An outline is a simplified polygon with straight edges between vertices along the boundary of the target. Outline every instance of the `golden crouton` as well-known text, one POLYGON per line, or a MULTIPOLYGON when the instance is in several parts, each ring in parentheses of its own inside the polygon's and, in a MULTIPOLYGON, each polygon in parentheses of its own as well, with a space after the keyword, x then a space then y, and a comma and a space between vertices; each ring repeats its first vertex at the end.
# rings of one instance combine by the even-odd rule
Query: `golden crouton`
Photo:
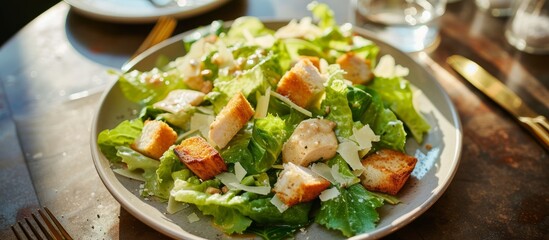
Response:
POLYGON ((335 122, 329 120, 312 118, 302 121, 296 128, 288 140, 283 144, 282 157, 284 162, 290 162, 302 166, 306 166, 315 161, 322 159, 326 160, 335 157, 338 146, 338 142, 335 134, 333 130, 336 126, 335 122))
POLYGON ((226 145, 247 122, 254 114, 254 110, 242 93, 234 95, 228 103, 219 113, 210 125, 209 138, 214 143, 220 148, 226 147, 226 145))
POLYGON ((195 136, 184 140, 177 146, 174 149, 175 154, 179 157, 180 161, 186 165, 193 173, 203 180, 207 180, 212 178, 222 172, 227 171, 227 167, 220 155, 206 140, 199 136, 195 136))
POLYGON ((369 63, 366 59, 361 58, 357 56, 352 52, 349 52, 337 58, 336 63, 340 65, 341 69, 346 71, 344 78, 350 81, 354 84, 365 84, 372 80, 374 76, 369 63))
POLYGON ((310 201, 318 197, 320 193, 330 186, 330 182, 323 178, 314 174, 310 169, 290 163, 284 163, 284 169, 280 174, 276 183, 273 189, 278 198, 288 206, 292 206, 299 203, 310 201))
POLYGON ((155 159, 159 159, 163 154, 166 151, 174 144, 177 139, 177 134, 169 125, 162 121, 154 120, 145 122, 141 135, 130 145, 131 148, 147 156, 155 159))
POLYGON ((321 76, 318 70, 308 58, 302 58, 287 72, 284 75, 278 83, 276 92, 289 98, 293 102, 299 106, 305 108, 310 105, 320 92, 321 93, 324 89, 323 84, 324 80, 321 76))
POLYGON ((315 56, 299 56, 300 59, 306 59, 310 60, 314 67, 315 66, 319 71, 320 69, 320 58, 315 56))
POLYGON ((364 187, 369 190, 387 193, 392 195, 396 195, 408 179, 417 162, 416 158, 395 150, 384 149, 362 159, 362 165, 366 168, 361 176, 361 182, 364 187))

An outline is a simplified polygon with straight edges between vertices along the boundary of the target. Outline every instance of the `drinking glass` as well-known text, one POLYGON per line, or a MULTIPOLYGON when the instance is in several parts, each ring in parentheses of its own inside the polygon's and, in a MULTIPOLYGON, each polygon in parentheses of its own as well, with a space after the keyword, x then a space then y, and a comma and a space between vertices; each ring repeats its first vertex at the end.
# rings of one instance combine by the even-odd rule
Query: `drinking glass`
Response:
POLYGON ((519 50, 530 53, 537 54, 544 54, 549 53, 549 3, 545 0, 524 0, 517 4, 516 12, 509 20, 506 27, 505 36, 508 42, 519 50))
POLYGON ((478 8, 491 14, 492 16, 497 17, 507 17, 511 15, 512 15, 513 9, 513 5, 515 1, 516 0, 475 0, 475 2, 478 8))
POLYGON ((429 47, 434 45, 439 39, 439 19, 445 11, 446 4, 446 0, 355 0, 356 8, 359 14, 357 21, 357 25, 373 31, 377 34, 377 36, 405 52, 415 52, 424 50, 429 47))

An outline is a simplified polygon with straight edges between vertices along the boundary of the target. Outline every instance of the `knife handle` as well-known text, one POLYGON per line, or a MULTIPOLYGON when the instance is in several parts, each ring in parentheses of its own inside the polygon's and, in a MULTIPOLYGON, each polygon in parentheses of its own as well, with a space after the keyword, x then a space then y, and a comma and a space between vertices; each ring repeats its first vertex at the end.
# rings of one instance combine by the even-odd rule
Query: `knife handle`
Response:
POLYGON ((518 117, 519 121, 523 123, 538 139, 544 146, 548 151, 549 149, 549 123, 547 119, 543 116, 538 116, 533 118, 531 117, 518 117))

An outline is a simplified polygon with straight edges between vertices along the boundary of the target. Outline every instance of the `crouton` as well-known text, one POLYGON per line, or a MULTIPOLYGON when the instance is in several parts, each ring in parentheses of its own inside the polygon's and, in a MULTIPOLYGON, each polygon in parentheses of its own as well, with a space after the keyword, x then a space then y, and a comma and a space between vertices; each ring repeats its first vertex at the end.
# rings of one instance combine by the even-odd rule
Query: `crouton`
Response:
POLYGON ((284 163, 284 169, 280 174, 277 181, 274 186, 273 190, 277 196, 285 205, 290 206, 303 202, 311 201, 319 196, 321 192, 328 188, 330 185, 329 181, 321 177, 314 174, 310 169, 290 163, 284 163))
POLYGON ((188 106, 195 106, 199 105, 203 101, 205 94, 201 92, 187 89, 177 89, 169 92, 168 96, 162 100, 153 104, 153 107, 167 111, 172 113, 176 113, 188 106))
POLYGON ((314 66, 319 70, 320 70, 320 58, 315 56, 299 56, 300 59, 308 59, 313 65, 314 66))
POLYGON ((206 140, 199 136, 195 136, 184 140, 177 146, 174 149, 175 154, 179 157, 180 161, 186 165, 193 173, 203 180, 208 180, 225 171, 227 171, 227 167, 224 161, 219 154, 206 140))
POLYGON ((416 158, 395 150, 384 149, 366 157, 361 161, 365 169, 360 178, 363 186, 368 190, 375 191, 396 195, 400 190, 408 179, 417 162, 416 158))
POLYGON ((354 84, 365 84, 372 80, 374 76, 369 62, 365 59, 356 56, 353 52, 349 52, 337 58, 336 63, 340 65, 341 69, 345 70, 347 74, 344 74, 344 78, 350 81, 354 84))
POLYGON ((335 157, 338 146, 338 142, 335 134, 333 130, 336 125, 334 122, 324 119, 307 119, 309 120, 302 121, 296 128, 286 143, 283 144, 282 157, 284 162, 290 162, 302 166, 306 166, 315 161, 322 159, 326 160, 335 157))
POLYGON ((284 75, 278 83, 276 92, 289 98, 293 102, 299 106, 305 108, 311 104, 324 89, 323 84, 324 80, 321 76, 318 70, 308 58, 302 58, 287 72, 284 75))
POLYGON ((155 159, 159 159, 163 154, 166 151, 174 144, 177 139, 177 134, 169 125, 162 121, 154 120, 146 121, 143 127, 141 134, 130 146, 133 149, 147 156, 155 159))
POLYGON ((210 125, 209 138, 214 143, 220 148, 224 148, 227 144, 254 114, 254 110, 242 93, 234 95, 228 103, 219 113, 210 125))

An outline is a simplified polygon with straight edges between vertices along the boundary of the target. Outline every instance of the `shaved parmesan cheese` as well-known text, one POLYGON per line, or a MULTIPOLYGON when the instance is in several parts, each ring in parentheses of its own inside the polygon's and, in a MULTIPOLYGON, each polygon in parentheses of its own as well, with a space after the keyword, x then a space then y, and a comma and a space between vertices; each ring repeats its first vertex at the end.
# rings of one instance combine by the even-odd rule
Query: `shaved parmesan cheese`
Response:
POLYGON ((236 162, 234 165, 235 175, 238 182, 241 182, 244 177, 245 177, 247 172, 246 171, 239 162, 236 162))
POLYGON ((202 113, 209 115, 214 115, 213 107, 211 106, 200 106, 196 107, 197 110, 202 113))
POLYGON ((187 218, 190 224, 191 223, 196 222, 200 220, 200 219, 197 215, 197 214, 193 212, 194 213, 189 214, 187 217, 187 218))
POLYGON ((312 117, 312 113, 309 111, 299 106, 294 103, 289 99, 282 95, 274 91, 272 91, 271 94, 272 95, 278 99, 289 105, 292 108, 296 110, 305 115, 305 116, 312 117))
POLYGON ((319 199, 322 201, 327 201, 334 198, 338 197, 340 194, 340 193, 336 187, 333 187, 323 191, 319 196, 319 199))
POLYGON ((132 179, 140 181, 145 182, 145 178, 139 173, 134 172, 127 169, 121 168, 112 169, 114 170, 112 171, 122 176, 132 179))
POLYGON ((265 95, 260 95, 257 99, 257 103, 255 111, 255 116, 253 117, 257 119, 264 118, 268 115, 267 114, 269 103, 271 93, 271 89, 270 87, 266 89, 265 95))
POLYGON ((238 183, 230 183, 231 186, 237 189, 243 190, 245 191, 254 193, 262 195, 266 195, 270 193, 271 191, 271 187, 267 186, 249 186, 238 183))
POLYGON ((369 151, 370 150, 372 146, 372 142, 376 142, 380 141, 380 136, 376 135, 375 134, 368 124, 359 129, 353 128, 353 133, 352 138, 354 138, 358 144, 360 148, 360 150, 365 150, 369 151))
POLYGON ((380 58, 379 62, 374 70, 374 74, 379 77, 389 78, 398 77, 403 77, 408 75, 409 73, 409 69, 401 66, 402 65, 396 65, 395 60, 392 56, 388 55, 385 55, 380 58))
POLYGON ((215 117, 212 115, 203 114, 199 113, 194 113, 190 120, 190 131, 196 130, 200 131, 201 135, 208 140, 209 136, 209 127, 211 123, 215 120, 215 117))
POLYGON ((176 201, 174 197, 171 195, 170 195, 166 209, 166 210, 169 214, 173 214, 178 212, 188 207, 189 205, 189 204, 181 202, 176 201))
POLYGON ((274 195, 273 198, 271 198, 270 202, 278 209, 281 214, 289 208, 289 206, 283 203, 277 195, 274 195))
POLYGON ((236 175, 232 173, 227 172, 223 172, 223 173, 217 175, 216 178, 218 179, 225 185, 230 189, 237 189, 262 195, 266 195, 270 193, 271 191, 271 187, 269 186, 249 186, 241 184, 236 175))
POLYGON ((331 169, 327 164, 323 163, 315 163, 311 165, 310 170, 329 181, 333 184, 337 184, 337 182, 332 173, 331 169))
POLYGON ((227 172, 224 172, 219 174, 214 177, 220 180, 220 181, 230 189, 234 189, 235 187, 231 184, 234 183, 239 183, 239 182, 235 174, 227 172))
POLYGON ((358 152, 358 146, 355 142, 351 141, 344 141, 338 145, 338 147, 337 151, 342 157, 351 167, 354 170, 363 169, 364 167, 360 161, 359 155, 358 152))

